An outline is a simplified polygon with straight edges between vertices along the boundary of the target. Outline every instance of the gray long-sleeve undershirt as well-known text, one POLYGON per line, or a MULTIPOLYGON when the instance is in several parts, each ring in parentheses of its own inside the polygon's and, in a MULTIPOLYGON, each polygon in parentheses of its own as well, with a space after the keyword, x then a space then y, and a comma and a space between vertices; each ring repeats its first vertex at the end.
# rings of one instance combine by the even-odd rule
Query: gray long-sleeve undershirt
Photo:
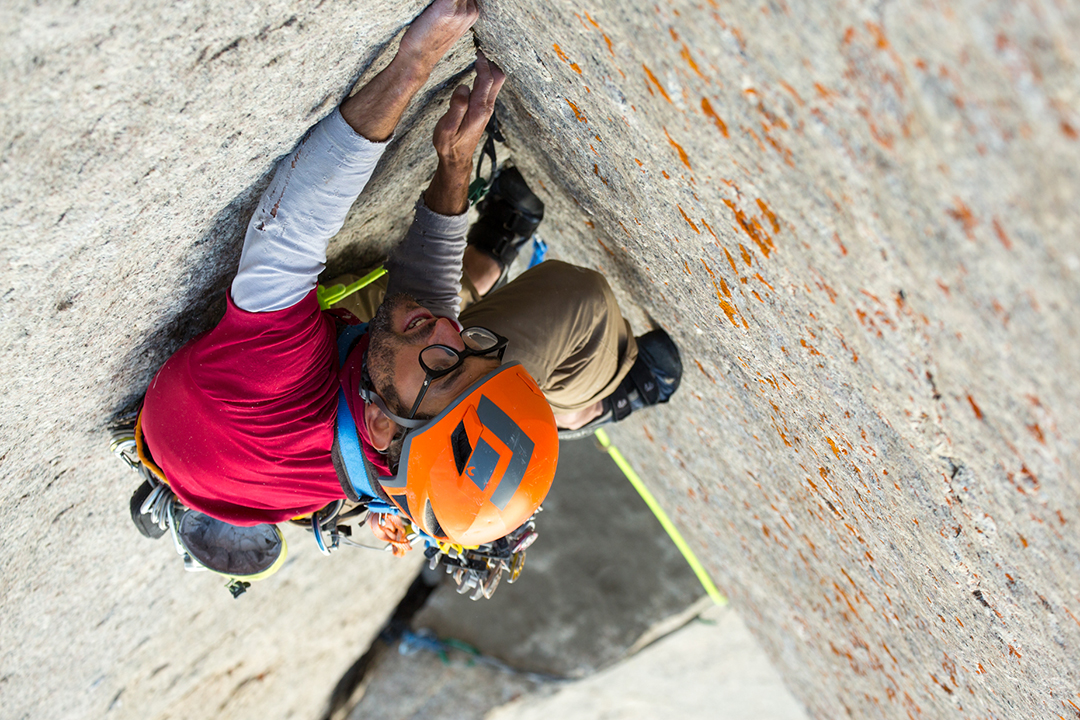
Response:
POLYGON ((392 252, 385 266, 389 277, 387 294, 406 293, 434 314, 455 318, 459 316, 462 265, 468 227, 467 213, 454 216, 440 215, 427 208, 422 195, 416 204, 414 220, 405 238, 392 252))
MULTIPOLYGON (((325 265, 327 243, 343 226, 347 213, 368 182, 388 143, 373 143, 356 133, 336 110, 310 130, 291 154, 281 160, 249 223, 237 275, 232 284, 232 299, 239 308, 251 312, 269 312, 292 307, 310 293, 325 265)), ((445 217, 426 208, 421 195, 412 224, 403 242, 393 251, 386 265, 390 277, 388 293, 405 292, 436 314, 457 317, 460 305, 458 294, 468 223, 466 214, 445 217)))

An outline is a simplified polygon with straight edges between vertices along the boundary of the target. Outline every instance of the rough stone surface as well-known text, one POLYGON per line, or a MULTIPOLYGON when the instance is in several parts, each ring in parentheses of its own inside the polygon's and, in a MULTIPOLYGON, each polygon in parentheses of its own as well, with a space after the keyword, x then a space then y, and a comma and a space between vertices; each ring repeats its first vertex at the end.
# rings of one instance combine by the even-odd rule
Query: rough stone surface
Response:
POLYGON ((546 686, 543 680, 514 672, 506 667, 490 664, 464 650, 451 648, 438 653, 433 649, 402 649, 402 643, 395 643, 382 653, 377 666, 365 680, 359 700, 346 716, 350 720, 364 720, 368 718, 393 718, 397 720, 480 720, 494 707, 505 705, 546 686))
MULTIPOLYGON (((1080 10, 1062 0, 939 2, 569 4, 488 0, 476 35, 510 75, 500 116, 514 155, 549 205, 544 231, 556 254, 607 272, 639 329, 650 316, 667 327, 687 351, 685 387, 670 406, 627 423, 612 436, 644 476, 814 717, 1072 717, 1080 703, 1080 540, 1078 416, 1080 261, 1076 242, 1080 119, 1080 10)), ((105 455, 103 426, 181 342, 210 324, 237 257, 244 216, 273 162, 341 98, 359 71, 374 62, 423 3, 129 3, 10 3, 3 9, 0 157, 2 423, 0 684, 5 717, 318 716, 329 688, 392 606, 411 571, 378 558, 317 560, 299 539, 295 563, 236 605, 208 578, 181 577, 168 547, 141 543, 124 517, 133 479, 105 455)), ((358 255, 393 243, 433 162, 425 137, 439 110, 430 104, 414 111, 333 255, 358 255)), ((466 68, 465 42, 434 84, 466 68)))
POLYGON ((670 329, 686 349, 686 385, 673 404, 612 434, 650 483, 797 695, 815 717, 1072 717, 1079 699, 1080 567, 1076 377, 1080 376, 1080 260, 1077 256, 1078 79, 1074 50, 1080 27, 1075 5, 998 3, 664 4, 642 7, 520 8, 500 3, 492 13, 490 41, 519 82, 508 100, 509 130, 527 175, 543 176, 562 250, 612 276, 627 299, 670 329))
POLYGON ((567 685, 535 691, 482 716, 486 720, 541 720, 547 718, 566 720, 591 720, 597 718, 618 718, 622 720, 649 720, 655 718, 678 718, 682 720, 806 720, 807 714, 782 683, 779 676, 733 609, 713 606, 695 620, 635 655, 592 676, 567 685))

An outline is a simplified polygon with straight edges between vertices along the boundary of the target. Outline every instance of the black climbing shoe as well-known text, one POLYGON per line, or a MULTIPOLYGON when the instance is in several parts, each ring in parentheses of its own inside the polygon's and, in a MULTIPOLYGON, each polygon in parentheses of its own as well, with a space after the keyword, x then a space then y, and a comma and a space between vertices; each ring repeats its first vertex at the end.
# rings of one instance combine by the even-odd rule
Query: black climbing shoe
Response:
POLYGON ((668 402, 681 383, 682 365, 679 350, 669 335, 662 329, 657 329, 637 338, 638 355, 629 372, 612 394, 603 400, 603 409, 601 415, 583 427, 575 430, 559 430, 559 439, 575 439, 592 434, 596 428, 609 423, 623 420, 634 411, 645 407, 668 402))
POLYGON ((618 387, 605 402, 605 411, 610 402, 614 422, 620 421, 633 411, 648 406, 667 402, 681 383, 682 367, 680 353, 674 342, 664 330, 657 329, 637 338, 638 356, 630 371, 618 387))
POLYGON ((508 270, 522 247, 532 237, 543 217, 545 205, 529 188, 519 171, 514 167, 503 166, 496 176, 487 195, 477 206, 479 217, 468 233, 468 242, 496 260, 503 271, 493 289, 497 289, 506 283, 508 270))

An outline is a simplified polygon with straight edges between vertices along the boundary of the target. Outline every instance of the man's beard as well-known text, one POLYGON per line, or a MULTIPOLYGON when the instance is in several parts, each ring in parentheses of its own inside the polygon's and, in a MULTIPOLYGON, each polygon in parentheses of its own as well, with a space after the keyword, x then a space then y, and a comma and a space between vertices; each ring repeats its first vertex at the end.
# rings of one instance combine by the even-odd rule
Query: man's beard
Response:
POLYGON ((369 324, 369 343, 367 351, 367 369, 376 391, 392 412, 402 415, 409 410, 402 407, 402 402, 392 382, 394 353, 404 342, 392 326, 392 319, 396 310, 408 304, 416 302, 414 298, 404 292, 385 297, 369 324))

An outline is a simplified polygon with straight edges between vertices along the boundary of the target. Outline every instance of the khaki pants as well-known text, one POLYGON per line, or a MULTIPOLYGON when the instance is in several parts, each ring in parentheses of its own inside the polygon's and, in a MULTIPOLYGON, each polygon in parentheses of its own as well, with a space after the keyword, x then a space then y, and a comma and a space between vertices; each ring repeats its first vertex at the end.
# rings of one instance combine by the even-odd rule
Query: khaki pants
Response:
MULTIPOLYGON (((504 361, 519 361, 534 378, 557 414, 581 410, 610 395, 626 375, 637 356, 637 347, 629 324, 623 317, 606 279, 597 272, 552 259, 532 268, 505 286, 481 299, 466 277, 462 282, 463 310, 459 319, 463 326, 483 326, 509 339, 504 361)), ((369 321, 385 295, 388 278, 383 277, 334 306, 347 309, 363 321, 369 321)), ((331 280, 329 284, 348 284, 360 276, 347 275, 331 280)))

